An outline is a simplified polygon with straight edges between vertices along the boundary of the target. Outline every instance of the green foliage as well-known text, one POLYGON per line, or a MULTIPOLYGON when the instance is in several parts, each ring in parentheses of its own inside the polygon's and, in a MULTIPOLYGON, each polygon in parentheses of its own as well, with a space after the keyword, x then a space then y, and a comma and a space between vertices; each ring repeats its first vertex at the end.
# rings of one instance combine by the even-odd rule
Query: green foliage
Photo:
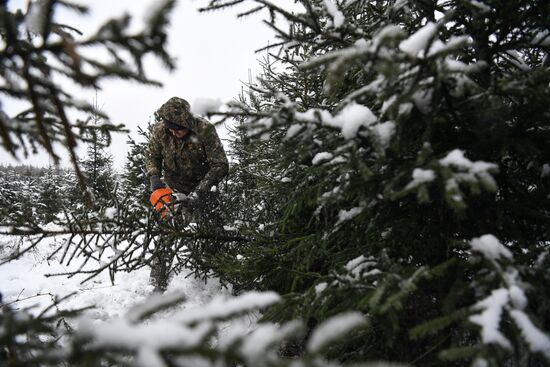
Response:
MULTIPOLYGON (((61 177, 53 166, 49 166, 45 174, 37 185, 38 197, 36 201, 33 205, 37 206, 37 212, 41 217, 41 221, 44 223, 48 223, 53 221, 57 218, 57 214, 60 213, 65 206, 61 185, 62 184, 61 177)), ((32 192, 36 189, 30 188, 32 192)))
MULTIPOLYGON (((286 303, 268 312, 267 319, 282 321, 303 315, 311 326, 343 310, 358 310, 369 316, 370 327, 362 336, 364 343, 353 340, 330 352, 342 360, 369 360, 381 357, 423 365, 445 365, 449 359, 460 365, 474 361, 496 365, 529 361, 530 365, 543 365, 548 358, 505 320, 502 333, 512 340, 510 349, 480 337, 477 327, 468 321, 477 303, 499 288, 497 272, 470 263, 473 240, 491 233, 513 254, 515 267, 523 276, 548 246, 549 201, 548 170, 550 118, 548 81, 550 77, 548 25, 550 21, 547 1, 424 2, 410 1, 301 1, 291 13, 272 1, 210 1, 206 10, 249 4, 241 14, 269 9, 269 25, 276 31, 280 42, 271 47, 271 59, 248 100, 233 104, 232 115, 239 118, 247 132, 240 135, 236 150, 247 154, 248 161, 239 162, 234 169, 249 172, 255 161, 263 172, 286 180, 264 180, 257 175, 237 184, 282 199, 261 215, 272 223, 269 232, 255 234, 252 241, 238 249, 242 261, 227 260, 232 282, 260 289, 273 289, 285 295, 286 303), (354 259, 363 264, 360 273, 374 271, 366 277, 354 275, 354 259), (521 17, 510 9, 523 9, 521 17), (327 287, 320 295, 314 291, 327 287)), ((548 313, 538 297, 547 289, 547 277, 535 269, 538 277, 519 285, 529 299, 528 318, 542 330, 548 330, 548 313)), ((249 195, 248 212, 262 202, 249 195)), ((256 220, 256 228, 263 228, 264 220, 256 220)))
POLYGON ((129 196, 134 197, 136 201, 143 204, 148 202, 148 179, 145 172, 145 154, 151 126, 150 123, 146 132, 139 127, 138 135, 146 139, 142 142, 137 142, 131 137, 128 138, 129 151, 127 155, 124 171, 122 175, 123 186, 125 194, 129 196))

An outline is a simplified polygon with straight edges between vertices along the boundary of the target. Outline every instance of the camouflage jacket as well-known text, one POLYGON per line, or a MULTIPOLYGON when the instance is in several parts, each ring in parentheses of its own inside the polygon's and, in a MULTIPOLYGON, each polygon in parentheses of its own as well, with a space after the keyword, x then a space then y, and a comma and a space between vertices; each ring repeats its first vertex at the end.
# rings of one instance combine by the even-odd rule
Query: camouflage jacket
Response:
POLYGON ((158 123, 153 127, 146 156, 146 169, 149 176, 157 175, 164 176, 164 181, 173 189, 187 194, 191 192, 208 192, 212 186, 216 185, 228 173, 228 161, 220 140, 213 125, 203 118, 194 117, 190 122, 192 134, 189 139, 181 140, 174 137, 170 131, 165 128, 162 122, 158 123))

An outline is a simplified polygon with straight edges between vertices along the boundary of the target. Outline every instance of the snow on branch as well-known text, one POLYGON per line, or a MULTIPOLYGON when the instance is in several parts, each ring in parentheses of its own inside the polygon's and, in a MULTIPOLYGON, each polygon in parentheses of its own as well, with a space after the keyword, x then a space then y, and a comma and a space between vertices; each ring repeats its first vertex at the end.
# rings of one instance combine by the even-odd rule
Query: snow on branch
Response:
POLYGON ((205 307, 200 307, 188 310, 177 317, 178 322, 189 324, 201 321, 213 319, 221 319, 251 311, 257 309, 265 308, 281 301, 281 297, 276 292, 248 292, 238 297, 227 300, 222 297, 216 298, 209 304, 205 307))
POLYGON ((331 342, 340 339, 353 330, 362 327, 366 324, 366 320, 362 314, 358 312, 349 312, 347 313, 340 314, 329 319, 320 324, 314 331, 307 344, 308 351, 313 352, 319 352, 322 348, 326 346, 331 342))
POLYGON ((470 242, 472 249, 481 253, 485 256, 484 257, 490 260, 498 260, 502 258, 512 259, 512 254, 493 234, 487 234, 480 237, 472 239, 470 242))
POLYGON ((535 353, 540 353, 550 361, 550 337, 537 327, 527 314, 528 299, 524 291, 525 285, 521 280, 518 271, 511 264, 503 271, 500 262, 504 260, 513 261, 513 256, 510 250, 505 247, 493 234, 487 234, 469 241, 472 249, 481 253, 485 259, 489 260, 493 270, 486 275, 491 283, 496 278, 500 278, 501 286, 493 291, 486 297, 472 306, 471 311, 478 312, 469 317, 469 321, 480 327, 481 339, 482 343, 498 345, 511 351, 515 348, 510 340, 504 333, 501 328, 509 318, 520 331, 521 335, 531 351, 535 353))
POLYGON ((503 309, 508 302, 508 291, 505 289, 498 289, 493 291, 491 295, 473 306, 473 310, 483 310, 480 314, 470 316, 470 321, 480 326, 481 328, 481 335, 483 343, 487 344, 496 343, 508 349, 512 349, 512 345, 508 339, 504 336, 500 330, 500 326, 503 309))

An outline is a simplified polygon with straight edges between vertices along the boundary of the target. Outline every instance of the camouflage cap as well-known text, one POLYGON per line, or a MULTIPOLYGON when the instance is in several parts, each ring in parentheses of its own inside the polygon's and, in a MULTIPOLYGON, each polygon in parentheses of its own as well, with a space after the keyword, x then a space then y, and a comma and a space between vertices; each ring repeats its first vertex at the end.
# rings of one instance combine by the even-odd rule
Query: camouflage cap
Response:
POLYGON ((179 125, 186 128, 190 128, 188 122, 190 117, 192 116, 190 110, 190 104, 185 100, 181 98, 177 97, 172 97, 160 107, 157 111, 158 116, 163 120, 170 123, 174 124, 179 125))

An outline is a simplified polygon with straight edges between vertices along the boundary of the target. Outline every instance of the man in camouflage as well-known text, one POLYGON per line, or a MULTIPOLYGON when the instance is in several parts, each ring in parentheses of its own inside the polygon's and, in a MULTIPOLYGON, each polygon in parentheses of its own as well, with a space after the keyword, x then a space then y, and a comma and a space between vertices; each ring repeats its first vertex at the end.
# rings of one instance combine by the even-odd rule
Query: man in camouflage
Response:
MULTIPOLYGON (((153 127, 146 156, 146 170, 150 180, 151 192, 167 185, 175 192, 186 194, 183 204, 192 211, 196 212, 201 216, 207 215, 217 203, 216 194, 213 189, 228 172, 228 161, 221 143, 214 126, 205 119, 192 114, 189 103, 183 99, 173 96, 156 111, 158 123, 153 127)), ((169 266, 172 256, 161 261, 157 261, 152 265, 151 276, 151 281, 157 290, 165 290, 167 281, 169 266)))

